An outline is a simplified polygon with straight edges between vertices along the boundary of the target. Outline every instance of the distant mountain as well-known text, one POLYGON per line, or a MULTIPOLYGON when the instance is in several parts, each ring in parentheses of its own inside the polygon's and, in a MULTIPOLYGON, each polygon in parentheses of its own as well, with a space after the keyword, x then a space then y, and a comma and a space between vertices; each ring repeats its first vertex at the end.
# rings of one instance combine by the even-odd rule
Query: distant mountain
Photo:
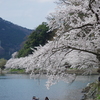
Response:
POLYGON ((32 33, 32 30, 24 28, 20 26, 14 24, 1 18, 0 19, 0 58, 10 59, 8 58, 10 58, 12 53, 19 50, 21 46, 22 42, 24 42, 25 41, 27 36, 31 33, 32 33))

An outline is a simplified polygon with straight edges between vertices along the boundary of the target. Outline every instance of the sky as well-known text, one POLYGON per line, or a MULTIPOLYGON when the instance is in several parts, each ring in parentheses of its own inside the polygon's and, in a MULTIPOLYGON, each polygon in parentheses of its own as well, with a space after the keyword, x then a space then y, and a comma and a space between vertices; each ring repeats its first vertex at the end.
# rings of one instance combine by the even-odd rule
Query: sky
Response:
POLYGON ((56 7, 55 0, 0 0, 0 17, 5 20, 9 21, 20 26, 25 27, 29 29, 34 29, 43 22, 46 22, 47 20, 46 18, 50 12, 54 11, 55 7, 56 7))

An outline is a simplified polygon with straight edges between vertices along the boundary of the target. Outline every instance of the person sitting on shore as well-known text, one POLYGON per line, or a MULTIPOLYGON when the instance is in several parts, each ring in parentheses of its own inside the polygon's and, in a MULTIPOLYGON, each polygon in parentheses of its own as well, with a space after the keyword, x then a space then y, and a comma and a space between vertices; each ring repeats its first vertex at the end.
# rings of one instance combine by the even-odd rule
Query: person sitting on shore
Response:
POLYGON ((36 100, 36 98, 37 97, 33 96, 32 100, 36 100))
POLYGON ((34 95, 32 99, 33 100, 39 100, 39 98, 36 98, 34 95))
POLYGON ((49 100, 49 98, 47 97, 45 97, 45 100, 49 100))

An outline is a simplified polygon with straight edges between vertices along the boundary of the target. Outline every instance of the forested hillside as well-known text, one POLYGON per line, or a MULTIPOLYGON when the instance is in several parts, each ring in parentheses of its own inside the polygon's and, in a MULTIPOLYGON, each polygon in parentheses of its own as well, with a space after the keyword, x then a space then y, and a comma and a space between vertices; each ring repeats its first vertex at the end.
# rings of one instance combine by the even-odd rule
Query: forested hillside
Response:
POLYGON ((21 45, 24 40, 25 42, 26 37, 32 32, 32 30, 24 28, 20 26, 14 24, 1 18, 0 19, 0 58, 10 59, 8 58, 10 58, 12 53, 19 50, 21 45))
POLYGON ((47 43, 48 40, 51 40, 54 35, 54 32, 48 32, 49 28, 48 26, 47 28, 47 24, 48 23, 44 22, 36 28, 29 36, 25 43, 24 44, 23 48, 20 50, 19 49, 18 57, 24 57, 28 55, 28 54, 32 54, 33 50, 31 50, 31 48, 35 48, 36 49, 35 47, 40 45, 44 46, 42 45, 46 45, 44 44, 47 43))

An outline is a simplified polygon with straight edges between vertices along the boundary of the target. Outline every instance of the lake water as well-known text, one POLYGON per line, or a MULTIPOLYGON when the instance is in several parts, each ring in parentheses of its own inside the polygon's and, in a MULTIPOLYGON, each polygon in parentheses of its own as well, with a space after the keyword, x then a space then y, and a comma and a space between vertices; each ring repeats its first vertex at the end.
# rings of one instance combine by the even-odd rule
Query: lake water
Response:
POLYGON ((66 83, 61 81, 57 84, 50 87, 49 91, 45 86, 45 84, 47 80, 46 78, 36 79, 30 79, 30 76, 28 75, 16 74, 18 75, 14 74, 7 74, 5 75, 0 76, 0 100, 32 100, 33 95, 34 96, 39 97, 39 100, 44 100, 45 97, 48 96, 50 100, 80 100, 80 99, 82 95, 80 92, 81 92, 82 88, 83 88, 88 84, 86 83, 90 83, 96 80, 97 80, 98 75, 97 77, 97 75, 89 76, 91 77, 85 76, 78 76, 75 81, 71 84, 66 83))

